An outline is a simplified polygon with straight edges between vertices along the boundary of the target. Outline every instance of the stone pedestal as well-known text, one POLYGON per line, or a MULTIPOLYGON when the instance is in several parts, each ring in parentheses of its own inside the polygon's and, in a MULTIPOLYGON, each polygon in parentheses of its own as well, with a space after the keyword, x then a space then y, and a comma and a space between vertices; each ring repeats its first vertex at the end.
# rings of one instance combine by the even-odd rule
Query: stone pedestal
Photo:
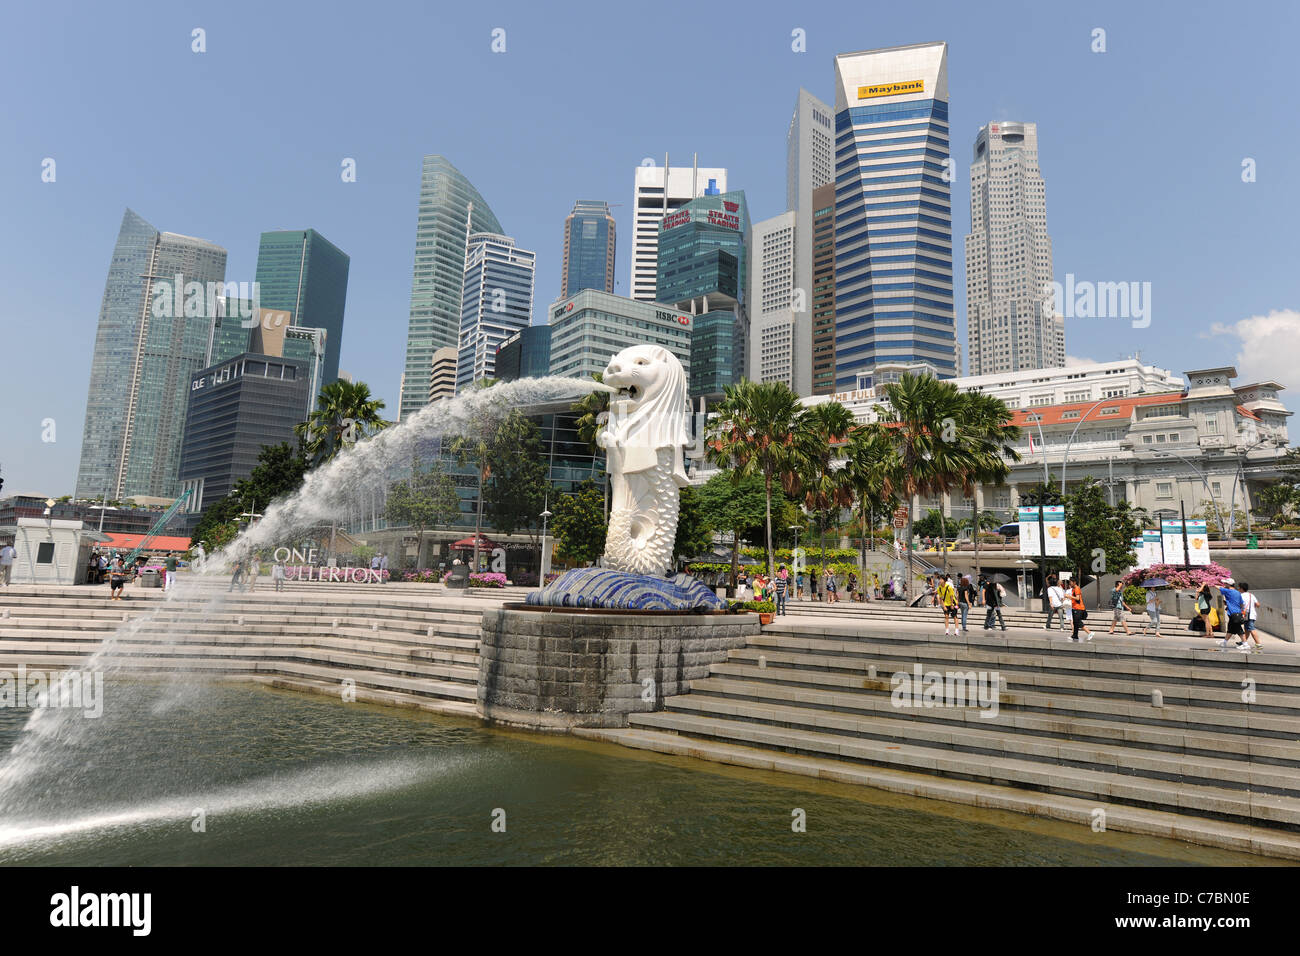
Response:
POLYGON ((485 720, 535 729, 563 731, 573 727, 626 727, 629 713, 662 710, 664 699, 688 691, 689 681, 707 676, 711 665, 726 660, 728 650, 740 647, 760 630, 756 614, 582 611, 574 609, 518 606, 487 610, 483 616, 478 685, 478 710, 485 720))

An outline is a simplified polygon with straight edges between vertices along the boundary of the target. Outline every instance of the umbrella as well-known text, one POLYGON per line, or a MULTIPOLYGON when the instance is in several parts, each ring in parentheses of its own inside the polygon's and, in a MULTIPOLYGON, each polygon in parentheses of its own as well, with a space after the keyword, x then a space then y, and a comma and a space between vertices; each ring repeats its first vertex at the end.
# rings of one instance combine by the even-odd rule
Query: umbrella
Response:
POLYGON ((1165 587, 1169 585, 1165 579, 1156 577, 1144 581, 1138 586, 1145 588, 1165 587))
POLYGON ((993 574, 988 578, 995 583, 1009 583, 1014 579, 1003 573, 999 572, 993 574))

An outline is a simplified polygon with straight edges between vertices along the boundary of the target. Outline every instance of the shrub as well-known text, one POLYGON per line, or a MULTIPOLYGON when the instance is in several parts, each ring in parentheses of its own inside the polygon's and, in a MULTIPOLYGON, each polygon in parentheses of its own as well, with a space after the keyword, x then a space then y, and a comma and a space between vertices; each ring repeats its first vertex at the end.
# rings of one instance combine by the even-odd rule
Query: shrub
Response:
POLYGON ((1131 608, 1135 610, 1140 610, 1146 607, 1146 590, 1134 584, 1130 584, 1125 586, 1123 593, 1125 603, 1131 608))
POLYGON ((497 572, 470 573, 469 582, 471 587, 504 588, 507 583, 506 574, 497 572))
POLYGON ((774 602, 765 600, 761 601, 728 601, 728 611, 735 613, 750 612, 765 613, 774 613, 775 607, 774 602))

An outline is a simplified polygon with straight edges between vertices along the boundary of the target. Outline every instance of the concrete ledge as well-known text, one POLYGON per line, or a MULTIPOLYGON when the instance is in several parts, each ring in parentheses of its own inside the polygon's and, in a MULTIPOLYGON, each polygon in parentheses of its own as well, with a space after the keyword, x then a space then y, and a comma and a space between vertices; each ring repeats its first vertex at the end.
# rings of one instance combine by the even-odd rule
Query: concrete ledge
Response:
POLYGON ((664 698, 688 692, 690 681, 707 677, 712 666, 725 660, 729 651, 744 646, 748 638, 760 633, 757 615, 606 612, 548 608, 495 608, 484 611, 480 647, 478 694, 479 713, 487 721, 556 732, 574 727, 626 727, 629 714, 663 710, 664 698))

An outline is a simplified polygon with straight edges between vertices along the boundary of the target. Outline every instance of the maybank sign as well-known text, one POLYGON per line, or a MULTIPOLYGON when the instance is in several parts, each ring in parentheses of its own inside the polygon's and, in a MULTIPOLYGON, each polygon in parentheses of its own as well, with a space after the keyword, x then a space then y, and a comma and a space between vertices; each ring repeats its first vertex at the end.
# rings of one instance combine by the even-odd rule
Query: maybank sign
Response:
POLYGON ((858 87, 857 94, 859 100, 863 99, 924 92, 924 80, 914 80, 910 81, 858 87))

